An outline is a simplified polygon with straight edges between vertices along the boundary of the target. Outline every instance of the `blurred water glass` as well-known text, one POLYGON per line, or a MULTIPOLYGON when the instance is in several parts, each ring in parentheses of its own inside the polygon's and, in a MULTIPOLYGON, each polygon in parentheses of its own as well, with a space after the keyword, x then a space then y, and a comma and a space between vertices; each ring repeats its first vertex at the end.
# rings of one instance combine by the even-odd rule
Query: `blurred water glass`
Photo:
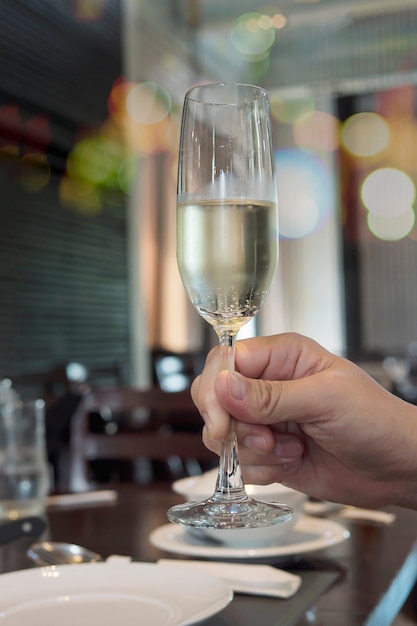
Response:
POLYGON ((0 403, 0 522, 32 515, 40 515, 44 514, 50 483, 46 449, 45 430, 45 403, 41 400, 18 400, 0 403))

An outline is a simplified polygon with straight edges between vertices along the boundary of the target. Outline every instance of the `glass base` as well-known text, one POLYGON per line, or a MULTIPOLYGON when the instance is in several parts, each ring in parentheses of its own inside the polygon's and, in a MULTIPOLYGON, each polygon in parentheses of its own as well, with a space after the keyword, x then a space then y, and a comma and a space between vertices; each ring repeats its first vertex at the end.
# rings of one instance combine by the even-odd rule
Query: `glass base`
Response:
POLYGON ((269 526, 290 521, 295 511, 286 505, 263 502, 247 497, 238 501, 219 500, 214 497, 201 502, 189 502, 171 507, 167 513, 168 519, 172 522, 196 528, 214 528, 223 529, 256 528, 269 526))

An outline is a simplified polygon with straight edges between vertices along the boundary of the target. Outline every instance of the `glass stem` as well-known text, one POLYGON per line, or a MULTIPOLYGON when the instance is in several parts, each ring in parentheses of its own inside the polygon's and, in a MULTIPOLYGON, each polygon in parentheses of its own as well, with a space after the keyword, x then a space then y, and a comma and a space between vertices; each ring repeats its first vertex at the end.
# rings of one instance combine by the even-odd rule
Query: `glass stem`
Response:
MULTIPOLYGON (((235 420, 231 418, 228 432, 222 443, 222 447, 219 464, 219 469, 215 491, 213 499, 233 501, 243 500, 247 497, 238 457, 238 446, 235 420)), ((221 369, 235 370, 235 350, 236 332, 230 331, 219 334, 219 339, 221 363, 221 369)))

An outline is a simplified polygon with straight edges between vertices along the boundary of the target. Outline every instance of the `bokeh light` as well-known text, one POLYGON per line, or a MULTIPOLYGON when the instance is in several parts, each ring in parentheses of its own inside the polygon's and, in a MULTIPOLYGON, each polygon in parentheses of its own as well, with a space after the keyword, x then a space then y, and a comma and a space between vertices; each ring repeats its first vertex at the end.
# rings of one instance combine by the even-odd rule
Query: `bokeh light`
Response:
POLYGON ((295 144, 301 148, 315 152, 331 152, 336 150, 339 146, 339 141, 340 121, 332 114, 322 111, 313 111, 301 116, 295 121, 293 128, 293 135, 295 144))
POLYGON ((23 122, 20 115, 19 106, 15 104, 5 104, 0 106, 0 117, 2 129, 0 144, 0 149, 9 146, 17 147, 20 151, 20 142, 23 135, 23 122))
POLYGON ((315 108, 315 97, 311 94, 305 94, 295 95, 291 97, 284 97, 278 92, 271 91, 270 94, 270 102, 271 116, 278 121, 290 124, 294 123, 299 118, 304 115, 312 113, 315 108))
POLYGON ((288 185, 283 185, 282 190, 279 194, 280 217, 282 216, 280 220, 280 235, 286 238, 300 238, 309 234, 315 229, 319 222, 320 216, 320 211, 318 205, 311 196, 296 189, 290 189, 288 185))
POLYGON ((20 154, 20 147, 17 145, 6 145, 0 148, 0 159, 3 158, 9 159, 11 158, 15 159, 19 158, 20 154))
POLYGON ((46 155, 38 153, 27 154, 22 156, 20 160, 21 167, 20 171, 19 180, 21 186, 28 191, 32 193, 37 193, 48 185, 51 175, 51 168, 46 155))
POLYGON ((74 147, 67 159, 67 173, 75 179, 95 184, 111 185, 114 179, 117 175, 118 168, 123 154, 120 144, 102 135, 98 134, 80 140, 74 147))
POLYGON ((61 192, 63 204, 76 209, 88 214, 101 210, 105 198, 107 202, 119 201, 120 193, 129 194, 141 159, 148 155, 168 152, 173 154, 177 152, 179 129, 179 123, 172 111, 172 98, 166 89, 157 83, 146 82, 140 83, 128 81, 120 76, 113 84, 108 97, 108 117, 100 127, 77 139, 67 159, 67 165, 61 192))
POLYGON ((2 137, 0 141, 0 165, 3 172, 17 181, 20 186, 30 193, 37 193, 47 186, 51 177, 51 168, 47 153, 51 140, 50 116, 42 113, 29 116, 20 110, 19 106, 15 104, 0 105, 0 118, 2 129, 2 137))
POLYGON ((90 22, 99 20, 104 15, 106 7, 107 0, 72 0, 72 9, 74 18, 78 21, 83 22, 90 22))
POLYGON ((272 25, 275 29, 279 30, 283 28, 287 25, 287 20, 286 16, 280 13, 274 14, 271 19, 272 25))
MULTIPOLYGON (((174 123, 170 115, 162 120, 159 124, 151 125, 144 125, 134 122, 131 118, 125 119, 122 125, 123 133, 129 152, 140 154, 148 154, 148 155, 160 153, 173 150, 173 138, 175 134, 173 127, 174 123)), ((175 151, 179 143, 175 141, 175 151)))
POLYGON ((379 239, 389 241, 396 241, 406 237, 413 229, 415 222, 415 213, 411 206, 408 210, 392 218, 385 218, 368 211, 367 222, 369 230, 379 239))
POLYGON ((246 59, 251 63, 250 74, 250 82, 255 83, 261 82, 263 77, 267 75, 270 69, 271 65, 271 59, 269 53, 267 53, 261 57, 253 57, 246 59))
POLYGON ((356 157, 370 157, 378 155, 385 152, 389 145, 390 139, 390 129, 386 120, 381 116, 375 113, 369 112, 362 112, 351 116, 342 124, 341 141, 346 150, 356 157))
POLYGON ((137 176, 141 157, 138 155, 130 155, 123 159, 120 164, 117 173, 119 186, 121 190, 128 194, 130 193, 133 183, 137 176))
POLYGON ((47 149, 51 142, 50 116, 45 114, 38 114, 30 117, 24 122, 23 137, 24 142, 22 146, 22 153, 32 153, 36 152, 40 153, 44 153, 47 149))
POLYGON ((169 115, 172 105, 171 97, 166 89, 156 83, 148 82, 144 82, 136 85, 129 90, 126 99, 126 108, 132 119, 137 122, 144 125, 151 125, 159 123, 169 115))
POLYGON ((64 175, 61 179, 59 189, 59 194, 61 205, 86 215, 93 216, 100 213, 103 205, 103 201, 99 191, 95 185, 77 180, 64 175))
POLYGON ((299 238, 312 233, 329 213, 331 205, 332 183, 330 171, 326 164, 318 157, 296 149, 289 149, 276 151, 276 163, 278 187, 279 220, 280 236, 286 238, 299 238))
POLYGON ((123 77, 119 77, 113 84, 108 97, 107 104, 110 117, 117 119, 122 116, 126 115, 126 101, 129 92, 137 83, 126 81, 123 77))
POLYGON ((375 170, 366 177, 361 187, 360 193, 363 204, 371 213, 382 218, 395 218, 410 210, 416 198, 416 189, 413 181, 404 171, 388 167, 375 170))
POLYGON ((271 17, 266 23, 265 18, 269 17, 259 13, 247 13, 240 16, 233 25, 231 32, 231 40, 234 47, 242 54, 249 57, 253 56, 257 56, 268 51, 275 41, 275 30, 271 17))

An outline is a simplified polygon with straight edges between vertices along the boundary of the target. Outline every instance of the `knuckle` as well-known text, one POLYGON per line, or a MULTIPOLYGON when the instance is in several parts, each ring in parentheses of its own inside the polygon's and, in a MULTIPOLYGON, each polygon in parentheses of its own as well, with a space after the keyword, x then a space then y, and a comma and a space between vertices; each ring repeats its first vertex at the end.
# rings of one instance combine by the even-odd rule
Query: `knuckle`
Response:
POLYGON ((265 417, 271 417, 276 413, 279 396, 277 389, 279 383, 270 381, 262 381, 262 384, 256 386, 256 403, 261 415, 265 417))
POLYGON ((210 450, 214 452, 219 455, 220 453, 221 445, 219 441, 215 441, 210 438, 207 429, 205 425, 203 428, 202 435, 202 439, 205 446, 210 450))

